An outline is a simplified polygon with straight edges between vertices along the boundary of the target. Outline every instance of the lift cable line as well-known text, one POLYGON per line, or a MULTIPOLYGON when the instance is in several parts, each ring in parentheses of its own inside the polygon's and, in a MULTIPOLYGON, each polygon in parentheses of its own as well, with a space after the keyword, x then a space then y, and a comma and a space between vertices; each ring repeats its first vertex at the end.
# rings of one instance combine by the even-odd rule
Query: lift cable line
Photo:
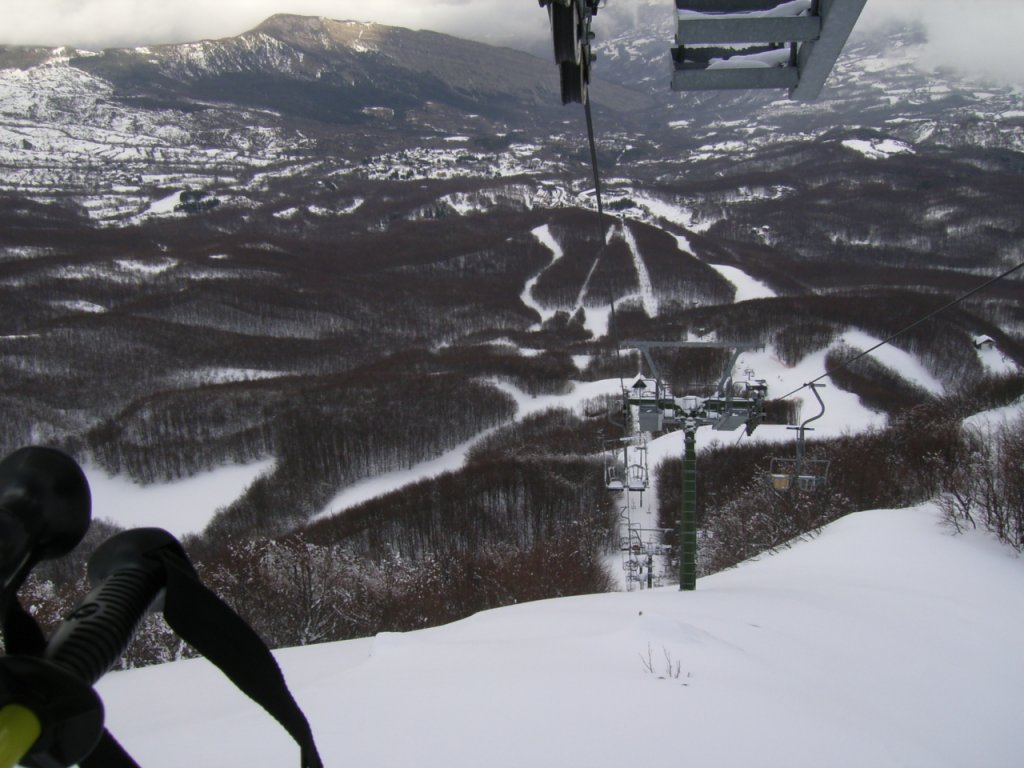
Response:
MULTIPOLYGON (((622 438, 606 443, 604 454, 604 479, 606 487, 611 491, 623 492, 626 497, 619 516, 625 533, 620 538, 620 549, 623 554, 623 566, 627 574, 627 589, 634 581, 643 585, 645 572, 647 588, 654 587, 654 552, 658 547, 642 538, 644 533, 666 533, 643 528, 642 523, 632 521, 630 497, 634 494, 641 496, 648 488, 650 480, 645 435, 635 431, 635 425, 629 415, 628 401, 623 399, 622 438)), ((611 231, 606 232, 602 187, 595 131, 588 89, 582 95, 594 187, 599 240, 595 268, 605 256, 611 231)), ((621 346, 618 336, 613 279, 609 269, 605 282, 609 311, 608 334, 614 343, 616 361, 621 364, 621 346)), ((621 392, 626 390, 620 367, 619 383, 621 392)))
MULTIPOLYGON (((597 152, 597 146, 590 100, 587 94, 583 100, 584 111, 586 120, 590 157, 595 189, 599 238, 597 262, 604 256, 607 244, 607 237, 605 230, 602 187, 597 152)), ((615 319, 615 300, 612 289, 610 274, 606 284, 610 313, 609 329, 617 343, 617 329, 615 319)), ((616 354, 620 353, 616 342, 616 354)))
MULTIPOLYGON (((631 515, 631 498, 642 498, 650 483, 646 437, 632 417, 628 400, 624 397, 622 401, 622 422, 615 422, 609 410, 609 421, 621 427, 624 436, 616 440, 606 441, 604 455, 604 482, 609 491, 624 493, 625 497, 619 516, 624 529, 620 541, 620 549, 623 555, 623 567, 627 574, 627 589, 635 582, 650 588, 655 587, 654 558, 656 553, 664 554, 668 546, 644 539, 644 534, 655 534, 661 536, 671 531, 664 529, 645 528, 641 522, 634 522, 631 515)), ((580 97, 584 110, 595 195, 598 237, 599 241, 592 274, 606 254, 609 240, 614 232, 607 227, 603 201, 603 193, 592 110, 588 89, 584 88, 580 97)), ((622 348, 618 335, 613 277, 611 270, 606 273, 605 285, 609 312, 607 335, 613 340, 617 363, 621 362, 622 348)), ((620 390, 626 392, 626 387, 620 366, 620 390)))
POLYGON ((599 223, 601 230, 603 243, 604 233, 603 227, 604 221, 604 216, 602 198, 602 188, 597 153, 595 134, 590 100, 588 98, 584 100, 584 109, 586 121, 591 162, 595 188, 595 193, 599 223))
POLYGON ((996 283, 1008 277, 1024 267, 1024 261, 991 279, 906 326, 868 349, 847 360, 797 388, 777 399, 783 400, 792 396, 839 371, 844 369, 905 333, 915 328, 951 308, 965 301, 969 298, 996 283))

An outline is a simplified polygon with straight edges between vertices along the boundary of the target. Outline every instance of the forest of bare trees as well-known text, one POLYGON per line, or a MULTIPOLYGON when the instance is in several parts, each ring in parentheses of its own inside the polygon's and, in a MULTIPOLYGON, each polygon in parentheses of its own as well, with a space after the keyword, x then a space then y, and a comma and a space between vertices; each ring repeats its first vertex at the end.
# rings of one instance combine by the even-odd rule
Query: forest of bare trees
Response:
MULTIPOLYGON (((1023 394, 1020 376, 994 377, 980 363, 973 339, 987 334, 1009 360, 1024 365, 1020 280, 1007 281, 892 339, 943 384, 949 396, 938 399, 868 359, 848 363, 860 350, 839 343, 851 329, 886 339, 1003 268, 1024 225, 1006 201, 1014 195, 1013 174, 960 169, 956 187, 942 188, 942 163, 839 161, 828 146, 804 150, 801 172, 746 166, 733 178, 697 178, 649 190, 716 223, 698 233, 667 222, 611 221, 603 232, 592 211, 569 207, 542 210, 521 202, 529 177, 507 181, 516 188, 485 213, 461 214, 447 201, 480 192, 480 182, 371 182, 338 195, 366 197, 358 216, 281 221, 270 205, 248 211, 244 222, 223 205, 186 221, 150 221, 120 228, 93 228, 71 207, 0 199, 0 418, 4 453, 31 442, 55 445, 110 473, 145 483, 176 480, 221 466, 272 457, 275 465, 186 543, 206 579, 275 646, 426 626, 512 602, 609 588, 604 559, 615 545, 617 520, 601 479, 600 452, 609 430, 602 403, 518 419, 512 389, 527 397, 566 393, 575 381, 634 376, 643 365, 637 353, 617 348, 622 339, 718 338, 771 347, 789 366, 829 346, 832 382, 888 416, 889 427, 809 445, 810 457, 829 461, 829 483, 817 494, 778 495, 763 480, 773 455, 755 444, 707 451, 698 460, 703 570, 714 571, 793 540, 850 511, 940 498, 953 528, 984 527, 1020 547, 1019 493, 1012 470, 1020 455, 1011 430, 988 442, 962 433, 959 422, 971 413, 1012 402, 1023 394), (317 521, 332 497, 357 481, 435 458, 475 438, 464 467, 317 521), (734 303, 736 289, 709 265, 736 266, 776 291, 776 297, 734 303), (645 312, 632 247, 647 270, 659 311, 655 318, 645 312), (586 326, 587 313, 606 312, 615 303, 607 336, 596 340, 586 326), (563 251, 559 260, 534 233, 545 224, 563 251), (521 296, 533 277, 532 305, 521 296), (535 305, 555 314, 542 324, 535 305)), ((27 588, 42 623, 52 624, 84 589, 80 565, 107 528, 98 525, 81 552, 63 564, 47 566, 27 588)), ((702 394, 718 380, 726 357, 721 350, 682 350, 660 356, 661 373, 679 388, 702 394)), ((154 620, 125 663, 147 663, 188 653, 154 620)), ((679 467, 671 461, 660 469, 662 525, 674 527, 679 467)), ((776 423, 793 419, 790 404, 773 400, 768 411, 776 423)), ((322 185, 309 194, 325 205, 330 192, 322 185)))

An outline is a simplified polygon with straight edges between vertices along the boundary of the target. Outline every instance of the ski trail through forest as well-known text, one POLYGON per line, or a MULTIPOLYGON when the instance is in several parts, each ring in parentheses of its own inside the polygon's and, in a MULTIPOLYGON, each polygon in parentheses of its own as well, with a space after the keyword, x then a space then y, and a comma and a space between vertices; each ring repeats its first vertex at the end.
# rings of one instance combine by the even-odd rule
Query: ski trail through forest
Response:
POLYGON ((558 262, 564 255, 564 251, 551 232, 549 225, 545 224, 532 230, 534 237, 551 252, 552 258, 548 265, 527 281, 521 294, 521 299, 526 306, 536 311, 541 316, 541 321, 533 326, 533 330, 539 329, 541 325, 555 314, 555 310, 543 307, 533 296, 533 288, 546 270, 558 262))
POLYGON ((621 229, 621 236, 630 250, 640 289, 639 294, 645 313, 651 318, 657 317, 659 313, 659 303, 654 291, 652 282, 635 237, 627 223, 623 222, 621 229))

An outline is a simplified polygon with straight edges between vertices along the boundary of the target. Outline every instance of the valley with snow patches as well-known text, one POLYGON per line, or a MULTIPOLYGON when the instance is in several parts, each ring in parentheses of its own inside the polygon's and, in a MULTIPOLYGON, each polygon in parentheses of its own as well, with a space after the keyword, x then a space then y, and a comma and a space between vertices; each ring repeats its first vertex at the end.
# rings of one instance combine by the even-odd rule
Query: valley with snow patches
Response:
MULTIPOLYGON (((1012 765, 1024 527, 1024 289, 1019 268, 1024 250, 1024 91, 920 66, 923 28, 853 35, 818 102, 797 104, 770 94, 668 92, 671 19, 642 2, 630 13, 602 5, 591 91, 603 214, 600 218, 583 113, 562 105, 548 45, 537 55, 428 32, 283 14, 225 40, 97 51, 0 46, 0 448, 55 445, 80 460, 90 482, 94 522, 87 540, 65 560, 39 564, 21 597, 49 632, 84 594, 84 561, 118 529, 157 525, 180 539, 203 577, 275 650, 330 764, 367 760, 379 765, 594 765, 687 758, 723 765, 1012 765), (698 588, 679 594, 682 505, 696 506, 698 588)), ((245 766, 293 760, 293 747, 154 616, 101 687, 113 732, 146 765, 245 766)))

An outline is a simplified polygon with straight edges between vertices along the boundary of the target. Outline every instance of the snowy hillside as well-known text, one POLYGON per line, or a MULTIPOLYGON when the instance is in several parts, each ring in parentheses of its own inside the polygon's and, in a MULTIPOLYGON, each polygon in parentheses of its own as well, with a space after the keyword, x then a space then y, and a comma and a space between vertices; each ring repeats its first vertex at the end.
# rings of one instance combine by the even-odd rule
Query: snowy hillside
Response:
MULTIPOLYGON (((123 476, 112 476, 97 468, 90 468, 89 474, 96 516, 126 528, 152 525, 165 528, 177 536, 201 532, 219 509, 233 502, 259 476, 270 471, 274 460, 266 459, 242 466, 230 465, 174 483, 140 486, 123 476)), ((825 374, 828 350, 844 345, 863 350, 877 346, 881 339, 851 328, 829 348, 818 350, 792 367, 784 364, 772 348, 742 353, 733 374, 738 380, 751 376, 766 380, 773 396, 796 392, 793 397, 800 405, 803 420, 817 414, 817 405, 808 390, 799 391, 803 384, 825 374)), ((418 481, 462 468, 472 447, 495 431, 489 428, 469 440, 429 460, 410 467, 369 476, 339 491, 314 519, 330 517, 356 505, 418 481)), ((565 408, 581 414, 595 398, 620 395, 623 379, 571 382, 566 394, 532 395, 497 377, 487 382, 514 400, 516 420, 554 408, 565 408)), ((886 424, 886 416, 865 406, 855 393, 836 387, 827 378, 821 391, 827 410, 814 424, 814 437, 825 438, 853 434, 886 424)), ((887 344, 874 351, 871 358, 934 395, 943 395, 944 387, 914 356, 887 344)), ((750 438, 739 432, 698 431, 698 448, 746 440, 788 444, 795 434, 784 424, 761 425, 750 438)), ((771 297, 774 292, 735 267, 715 266, 737 289, 737 301, 771 297)), ((682 455, 684 434, 677 432, 659 437, 650 444, 650 462, 652 469, 665 459, 682 455)), ((977 352, 986 366, 999 372, 1009 373, 1018 369, 993 348, 977 352)), ((533 233, 549 247, 559 248, 545 226, 533 233)), ((654 516, 656 493, 648 494, 643 511, 654 516)), ((525 286, 524 297, 528 296, 535 277, 525 286)), ((555 261, 562 255, 556 250, 555 261)))
MULTIPOLYGON (((1020 764, 1016 733, 1024 671, 1017 659, 1024 640, 1024 563, 982 534, 951 536, 941 525, 934 507, 856 513, 829 526, 817 539, 699 581, 696 593, 680 593, 673 588, 545 601, 491 611, 436 629, 282 651, 277 653, 294 693, 310 717, 326 766, 497 768, 697 764, 721 766, 1010 766, 1020 764)), ((197 768, 298 765, 297 749, 267 715, 246 700, 203 659, 108 675, 99 687, 106 704, 108 725, 144 768, 187 765, 197 768)))

